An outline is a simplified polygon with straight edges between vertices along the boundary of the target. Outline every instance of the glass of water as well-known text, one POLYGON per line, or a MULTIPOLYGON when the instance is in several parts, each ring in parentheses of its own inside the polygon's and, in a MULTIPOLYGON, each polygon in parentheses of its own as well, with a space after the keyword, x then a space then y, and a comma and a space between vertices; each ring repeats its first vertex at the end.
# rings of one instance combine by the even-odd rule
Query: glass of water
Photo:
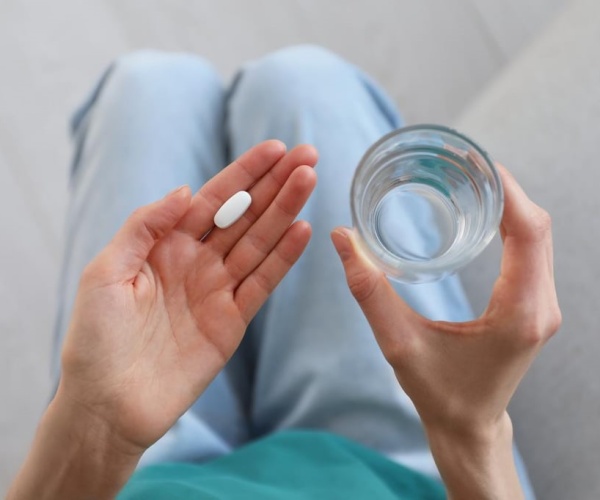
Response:
POLYGON ((368 258, 391 278, 402 282, 413 283, 435 281, 455 272, 476 257, 490 242, 498 228, 503 210, 503 189, 497 170, 485 151, 467 137, 449 128, 435 125, 418 125, 397 130, 385 136, 372 146, 363 157, 354 175, 351 192, 351 206, 353 222, 363 249, 368 258))

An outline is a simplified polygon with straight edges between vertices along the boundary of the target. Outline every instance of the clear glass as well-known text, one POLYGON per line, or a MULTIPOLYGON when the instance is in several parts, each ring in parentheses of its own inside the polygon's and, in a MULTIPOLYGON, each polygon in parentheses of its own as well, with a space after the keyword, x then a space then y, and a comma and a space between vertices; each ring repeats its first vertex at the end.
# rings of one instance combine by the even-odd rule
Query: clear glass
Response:
POLYGON ((351 208, 354 226, 360 237, 361 244, 367 256, 391 278, 402 282, 415 283, 435 281, 455 272, 476 257, 490 242, 499 227, 503 209, 503 189, 497 170, 486 152, 465 136, 449 128, 435 125, 418 125, 397 130, 385 136, 372 146, 363 157, 354 175, 351 192, 351 208))

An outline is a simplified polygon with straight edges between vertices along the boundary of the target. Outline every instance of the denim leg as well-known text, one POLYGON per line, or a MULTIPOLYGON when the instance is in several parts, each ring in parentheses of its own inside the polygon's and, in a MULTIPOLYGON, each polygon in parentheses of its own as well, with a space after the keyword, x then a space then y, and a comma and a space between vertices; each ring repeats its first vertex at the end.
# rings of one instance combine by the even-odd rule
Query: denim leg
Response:
MULTIPOLYGON (((313 237, 306 252, 273 294, 253 324, 246 340, 255 359, 251 425, 254 433, 261 435, 277 429, 303 427, 325 429, 348 437, 380 451, 396 461, 430 475, 438 476, 417 411, 399 385, 392 370, 379 350, 369 326, 347 287, 342 267, 330 241, 329 233, 336 225, 350 225, 349 194, 353 171, 367 148, 384 134, 401 125, 401 119, 389 100, 374 82, 356 68, 330 52, 313 46, 301 46, 281 50, 245 66, 230 91, 226 126, 233 156, 262 140, 276 137, 291 147, 300 143, 311 143, 319 149, 318 186, 300 217, 309 221, 313 228, 313 237)), ((411 306, 428 318, 452 321, 472 319, 472 311, 458 278, 451 277, 438 283, 417 285, 395 285, 396 289, 411 306)), ((418 226, 418 213, 413 220, 418 226)))
MULTIPOLYGON (((72 125, 75 150, 71 181, 71 198, 68 212, 67 233, 52 365, 54 380, 58 381, 60 366, 59 360, 62 341, 69 322, 81 272, 87 263, 103 248, 134 209, 158 199, 177 186, 187 184, 195 191, 225 165, 223 128, 225 91, 217 74, 205 61, 193 55, 144 51, 122 56, 108 69, 83 107, 75 114, 72 125)), ((245 439, 246 425, 236 396, 225 374, 221 374, 198 401, 164 437, 146 453, 141 463, 165 460, 201 459, 225 453, 245 439)))

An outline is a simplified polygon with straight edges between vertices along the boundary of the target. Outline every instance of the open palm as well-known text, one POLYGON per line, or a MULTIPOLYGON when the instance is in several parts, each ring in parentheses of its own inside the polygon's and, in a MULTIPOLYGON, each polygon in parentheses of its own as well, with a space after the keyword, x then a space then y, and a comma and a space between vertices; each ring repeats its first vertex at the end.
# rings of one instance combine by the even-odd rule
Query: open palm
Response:
POLYGON ((250 150, 211 180, 192 198, 188 188, 183 188, 152 204, 137 210, 127 221, 112 241, 84 271, 63 353, 60 392, 105 421, 129 443, 145 448, 161 437, 192 404, 224 366, 239 344, 250 321, 305 248, 311 235, 308 222, 293 222, 314 188, 316 153, 312 147, 301 146, 286 154, 284 145, 276 141, 267 141, 250 150), (213 227, 213 216, 224 201, 240 189, 250 191, 253 201, 245 216, 226 230, 213 227))

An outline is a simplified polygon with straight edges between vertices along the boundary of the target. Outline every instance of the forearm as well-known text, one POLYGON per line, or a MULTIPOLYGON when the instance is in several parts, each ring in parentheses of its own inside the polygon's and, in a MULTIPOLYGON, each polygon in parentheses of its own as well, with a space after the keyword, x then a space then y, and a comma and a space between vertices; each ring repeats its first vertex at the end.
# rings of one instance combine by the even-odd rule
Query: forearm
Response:
POLYGON ((74 498, 97 499, 113 498, 122 487, 133 472, 140 457, 141 452, 116 441, 110 430, 103 422, 63 401, 57 396, 49 406, 40 423, 31 449, 24 464, 9 491, 7 500, 52 499, 74 498))
POLYGON ((447 489, 449 500, 516 500, 524 498, 515 467, 512 444, 512 424, 506 413, 501 422, 496 426, 477 433, 464 433, 458 434, 451 430, 426 428, 433 455, 447 489))

